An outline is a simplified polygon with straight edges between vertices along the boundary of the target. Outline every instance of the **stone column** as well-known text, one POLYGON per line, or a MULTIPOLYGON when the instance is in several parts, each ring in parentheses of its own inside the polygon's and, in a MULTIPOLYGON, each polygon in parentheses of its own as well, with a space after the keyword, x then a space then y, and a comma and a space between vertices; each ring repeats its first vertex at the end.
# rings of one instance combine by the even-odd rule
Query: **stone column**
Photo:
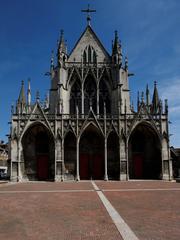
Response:
POLYGON ((104 180, 107 181, 108 181, 107 165, 107 139, 105 136, 104 141, 104 153, 105 167, 105 171, 104 180))
POLYGON ((76 143, 76 180, 79 181, 80 180, 79 169, 79 140, 80 142, 79 138, 77 138, 76 143))
POLYGON ((61 147, 62 143, 60 139, 58 138, 55 143, 55 181, 61 181, 63 180, 62 167, 62 149, 61 147))
POLYGON ((82 100, 81 105, 82 103, 82 114, 84 114, 84 88, 83 90, 84 87, 82 83, 82 87, 81 91, 82 95, 82 99, 80 100, 82 100))
POLYGON ((97 85, 97 114, 99 117, 99 85, 97 85))
POLYGON ((126 147, 125 140, 123 140, 120 136, 119 143, 120 148, 119 146, 120 165, 120 180, 124 180, 122 181, 128 180, 128 156, 127 151, 128 151, 126 147))
POLYGON ((167 140, 164 138, 163 137, 162 144, 162 179, 165 180, 170 180, 171 178, 171 174, 170 170, 171 172, 170 165, 170 160, 168 144, 167 140))
POLYGON ((20 143, 18 139, 17 151, 18 163, 17 169, 18 167, 18 172, 17 181, 20 181, 20 143))
POLYGON ((62 149, 61 151, 62 153, 62 157, 61 160, 62 158, 61 164, 61 168, 62 182, 64 179, 65 168, 64 163, 64 138, 62 141, 62 147, 61 145, 62 149))

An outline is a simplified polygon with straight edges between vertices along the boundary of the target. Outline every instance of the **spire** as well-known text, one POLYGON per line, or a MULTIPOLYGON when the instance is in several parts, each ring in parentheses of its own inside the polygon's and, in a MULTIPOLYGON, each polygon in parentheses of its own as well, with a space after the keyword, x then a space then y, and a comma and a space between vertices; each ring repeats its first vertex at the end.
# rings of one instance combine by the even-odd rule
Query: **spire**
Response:
POLYGON ((154 90, 152 102, 152 113, 157 113, 159 108, 159 96, 158 95, 157 84, 155 80, 154 85, 154 90))
POLYGON ((60 35, 60 41, 59 42, 58 51, 62 52, 66 54, 66 46, 64 38, 64 30, 61 30, 60 35))
POLYGON ((126 55, 125 60, 125 70, 128 70, 128 57, 126 55))
POLYGON ((165 99, 165 114, 168 114, 168 101, 169 100, 165 99))
POLYGON ((15 114, 14 113, 14 104, 12 102, 11 107, 11 115, 15 114))
POLYGON ((31 92, 30 79, 28 79, 28 84, 27 97, 27 101, 29 107, 31 104, 31 92))
POLYGON ((48 92, 45 97, 44 108, 47 109, 49 108, 49 92, 48 92))
POLYGON ((119 45, 118 34, 117 30, 115 30, 115 37, 113 47, 113 54, 114 54, 118 53, 119 49, 119 45))
POLYGON ((146 104, 148 108, 150 104, 150 93, 149 88, 147 83, 146 90, 146 104))
POLYGON ((49 68, 54 69, 54 51, 52 49, 51 56, 51 67, 49 68))
POLYGON ((144 92, 142 90, 141 97, 141 103, 144 103, 144 92))
POLYGON ((134 113, 134 104, 132 100, 131 107, 131 109, 134 113))
POLYGON ((67 48, 64 38, 64 32, 65 31, 61 30, 60 39, 58 42, 58 47, 57 56, 58 64, 59 66, 63 66, 63 65, 65 62, 67 58, 67 48))
POLYGON ((112 45, 112 54, 113 62, 116 64, 122 64, 122 52, 121 45, 118 38, 118 33, 116 29, 115 33, 115 37, 112 45))
POLYGON ((40 103, 39 102, 40 98, 40 94, 38 90, 36 93, 36 102, 40 103))
POLYGON ((18 100, 18 103, 24 106, 26 104, 26 100, 24 86, 24 81, 22 81, 21 88, 18 100))
POLYGON ((137 97, 137 112, 139 109, 140 101, 139 92, 138 90, 137 97))

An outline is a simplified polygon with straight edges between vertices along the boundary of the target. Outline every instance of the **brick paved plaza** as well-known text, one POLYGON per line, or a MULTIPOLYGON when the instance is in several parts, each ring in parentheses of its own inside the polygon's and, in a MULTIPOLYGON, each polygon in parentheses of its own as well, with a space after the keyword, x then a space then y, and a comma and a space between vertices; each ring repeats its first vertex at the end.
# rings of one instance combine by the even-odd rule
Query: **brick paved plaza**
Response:
MULTIPOLYGON (((127 234, 121 236, 121 230, 119 231, 104 205, 102 200, 99 196, 99 192, 106 198, 123 219, 134 235, 134 239, 147 240, 180 240, 180 184, 172 182, 154 181, 107 182, 101 181, 90 182, 75 182, 53 183, 49 182, 25 183, 6 183, 0 185, 0 211, 1 215, 0 226, 0 239, 4 239, 8 240, 12 239, 23 240, 29 239, 42 240, 66 240, 70 239, 75 240, 97 240, 101 239, 106 240, 119 240, 119 239, 132 240, 127 234)), ((119 218, 115 216, 117 222, 119 222, 119 218)))

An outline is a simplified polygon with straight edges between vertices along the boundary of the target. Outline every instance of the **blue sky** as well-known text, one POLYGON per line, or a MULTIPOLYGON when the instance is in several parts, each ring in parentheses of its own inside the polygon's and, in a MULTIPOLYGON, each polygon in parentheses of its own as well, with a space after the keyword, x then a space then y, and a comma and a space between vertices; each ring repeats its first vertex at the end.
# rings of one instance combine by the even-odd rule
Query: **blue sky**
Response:
POLYGON ((57 39, 59 38, 60 30, 64 29, 65 36, 68 44, 68 51, 70 52, 86 26, 86 16, 80 10, 86 8, 88 3, 98 11, 92 17, 92 27, 100 39, 107 50, 111 53, 111 42, 114 36, 114 30, 118 30, 119 36, 122 42, 123 54, 128 56, 129 62, 129 71, 135 73, 134 77, 130 78, 130 84, 132 99, 136 104, 137 90, 143 91, 148 83, 152 93, 154 80, 158 83, 159 94, 162 99, 168 98, 169 102, 169 117, 172 124, 170 125, 171 141, 172 146, 180 147, 180 57, 180 0, 174 0, 86 0, 31 0, 27 1, 21 0, 8 0, 1 1, 0 10, 0 81, 1 85, 0 90, 0 139, 7 141, 6 134, 9 133, 10 110, 11 104, 16 102, 19 92, 22 79, 27 87, 27 79, 31 78, 31 86, 34 98, 37 90, 39 89, 41 98, 43 99, 50 86, 50 79, 43 74, 49 70, 51 51, 53 48, 56 52, 57 39))

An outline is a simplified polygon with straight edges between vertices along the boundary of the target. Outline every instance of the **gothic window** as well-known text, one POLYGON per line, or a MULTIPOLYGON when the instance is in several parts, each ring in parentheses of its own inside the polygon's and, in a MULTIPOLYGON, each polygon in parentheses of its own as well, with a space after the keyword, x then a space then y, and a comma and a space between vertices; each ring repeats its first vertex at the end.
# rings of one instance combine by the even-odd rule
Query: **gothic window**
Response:
POLYGON ((87 56, 86 51, 84 51, 83 56, 83 62, 86 63, 87 61, 87 56))
POLYGON ((99 113, 102 114, 104 113, 104 102, 106 105, 106 113, 109 114, 111 113, 111 104, 109 91, 107 86, 107 82, 106 81, 108 80, 103 79, 100 81, 99 88, 99 113))
POLYGON ((89 63, 94 63, 94 65, 97 61, 97 57, 96 52, 92 46, 87 46, 89 47, 86 47, 83 53, 83 61, 86 65, 87 61, 89 63))
POLYGON ((91 105, 93 110, 96 114, 97 108, 97 89, 96 84, 92 76, 89 76, 86 80, 84 87, 84 113, 87 114, 88 114, 90 107, 91 105))
POLYGON ((71 89, 70 100, 70 114, 76 114, 76 106, 78 106, 79 112, 80 114, 81 112, 81 86, 79 82, 77 81, 75 81, 71 89))
POLYGON ((91 58, 92 52, 92 50, 90 46, 88 48, 88 62, 91 63, 92 61, 92 56, 91 58))
POLYGON ((93 63, 96 64, 97 60, 96 53, 94 49, 93 51, 93 63))

